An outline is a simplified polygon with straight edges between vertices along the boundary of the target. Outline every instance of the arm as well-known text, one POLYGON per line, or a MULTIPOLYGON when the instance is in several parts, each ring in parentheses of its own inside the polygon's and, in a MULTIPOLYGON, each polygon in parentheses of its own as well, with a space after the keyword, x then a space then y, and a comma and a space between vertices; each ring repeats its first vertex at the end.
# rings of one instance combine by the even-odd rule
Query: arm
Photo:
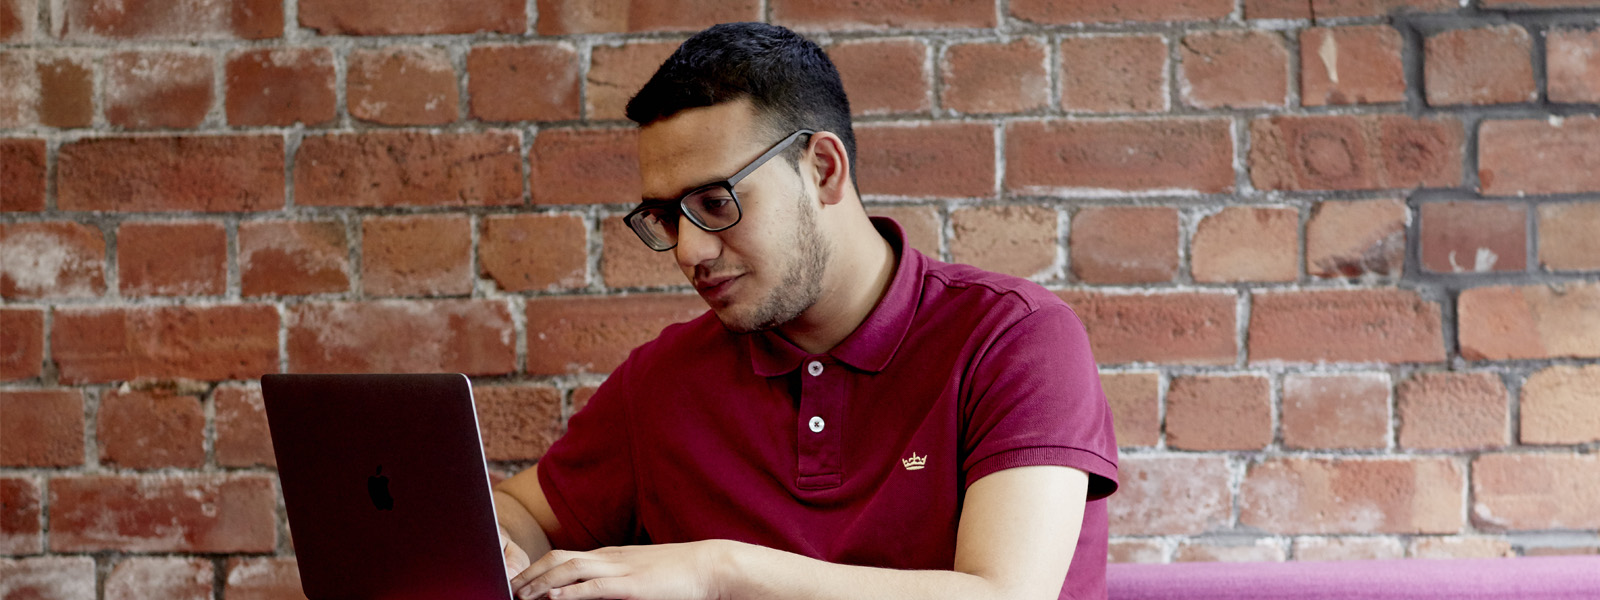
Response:
POLYGON ((502 536, 510 539, 502 541, 508 568, 513 574, 521 571, 528 566, 528 557, 544 556, 552 548, 548 535, 558 530, 559 524, 540 485, 535 468, 529 468, 495 486, 493 497, 497 519, 502 531, 502 536), (513 559, 514 552, 504 544, 508 541, 516 547, 516 551, 524 553, 521 559, 513 559))

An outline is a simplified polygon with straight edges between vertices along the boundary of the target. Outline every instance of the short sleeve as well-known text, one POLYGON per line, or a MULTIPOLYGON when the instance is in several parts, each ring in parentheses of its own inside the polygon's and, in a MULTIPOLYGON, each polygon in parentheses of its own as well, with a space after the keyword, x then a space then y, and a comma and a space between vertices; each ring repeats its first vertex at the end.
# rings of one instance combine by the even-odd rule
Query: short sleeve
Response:
POLYGON ((638 531, 637 480, 635 476, 631 423, 627 404, 629 395, 624 391, 625 365, 612 374, 582 409, 571 417, 566 434, 556 441, 536 466, 540 484, 561 526, 559 533, 551 538, 552 545, 557 549, 580 550, 637 543, 638 531))
POLYGON ((1110 409, 1104 395, 1085 328, 1066 304, 1048 304, 1022 317, 1000 334, 976 358, 962 402, 966 417, 962 433, 964 454, 963 470, 967 487, 988 474, 1015 467, 1041 465, 1066 466, 1087 472, 1090 477, 1088 501, 1108 497, 1117 487, 1117 450, 1110 409))

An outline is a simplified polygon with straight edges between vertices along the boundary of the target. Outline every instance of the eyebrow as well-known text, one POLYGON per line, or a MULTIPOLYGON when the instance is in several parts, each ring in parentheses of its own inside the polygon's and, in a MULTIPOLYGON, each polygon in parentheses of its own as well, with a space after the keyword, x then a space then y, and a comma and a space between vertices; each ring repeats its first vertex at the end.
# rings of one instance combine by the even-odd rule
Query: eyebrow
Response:
POLYGON ((715 184, 727 181, 726 178, 709 180, 684 188, 674 197, 669 198, 649 197, 642 198, 640 205, 655 203, 670 204, 676 203, 681 200, 684 196, 696 190, 715 184))

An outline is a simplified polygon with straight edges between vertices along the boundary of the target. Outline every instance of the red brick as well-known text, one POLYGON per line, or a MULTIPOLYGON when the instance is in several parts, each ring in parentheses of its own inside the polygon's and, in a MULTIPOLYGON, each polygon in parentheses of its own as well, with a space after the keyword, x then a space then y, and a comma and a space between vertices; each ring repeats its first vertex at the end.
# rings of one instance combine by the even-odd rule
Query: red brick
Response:
POLYGON ((303 0, 298 8, 300 26, 317 30, 322 35, 396 35, 465 34, 485 32, 519 34, 526 30, 528 17, 525 2, 521 0, 460 0, 444 3, 427 0, 303 0))
POLYGON ((567 44, 474 46, 467 57, 469 105, 470 117, 484 121, 559 121, 579 118, 579 54, 567 44))
POLYGON ((1278 534, 1458 533, 1463 528, 1465 472, 1454 460, 1446 457, 1391 458, 1366 459, 1350 458, 1333 459, 1273 458, 1250 467, 1240 488, 1240 525, 1278 534))
POLYGON ((1313 0, 1243 0, 1243 16, 1247 19, 1309 19, 1313 17, 1312 8, 1313 0))
POLYGON ((621 129, 548 129, 539 132, 530 151, 532 200, 535 205, 566 204, 634 204, 639 202, 642 192, 638 170, 637 128, 621 129))
POLYGON ((1600 200, 1559 204, 1542 204, 1538 206, 1539 245, 1538 252, 1540 264, 1549 270, 1600 270, 1600 237, 1592 234, 1600 229, 1600 200))
POLYGON ((107 122, 114 126, 133 129, 194 128, 202 123, 213 102, 213 61, 209 55, 192 52, 176 51, 172 52, 124 52, 113 54, 106 59, 105 114, 107 122))
POLYGON ((106 578, 104 600, 130 600, 146 598, 161 598, 173 600, 208 600, 212 598, 213 568, 210 559, 169 557, 129 557, 118 561, 106 578))
POLYGON ((1546 33, 1546 63, 1548 95, 1550 101, 1560 103, 1600 103, 1600 31, 1577 29, 1554 29, 1546 33))
POLYGON ((1300 35, 1300 59, 1301 105, 1308 106, 1389 103, 1396 103, 1405 101, 1406 84, 1402 59, 1403 41, 1398 29, 1384 25, 1341 27, 1316 27, 1303 30, 1300 35))
POLYGON ((1526 270, 1528 206, 1518 203, 1458 201, 1454 202, 1431 202, 1422 205, 1420 211, 1420 261, 1423 268, 1435 272, 1452 273, 1526 270))
POLYGON ((1564 118, 1513 120, 1484 120, 1479 127, 1479 177, 1483 193, 1491 195, 1511 195, 1600 192, 1600 154, 1593 149, 1600 146, 1600 116, 1576 116, 1564 118))
POLYGON ((0 296, 8 299, 27 298, 91 297, 103 294, 106 289, 104 271, 105 255, 103 234, 97 227, 75 223, 55 221, 0 224, 0 254, 9 258, 0 265, 0 296))
POLYGON ((943 229, 938 209, 931 206, 910 206, 876 205, 865 208, 869 215, 886 217, 894 220, 901 226, 907 245, 930 257, 936 258, 940 257, 940 241, 943 236, 943 229))
POLYGON ((1302 362, 1440 362, 1445 360, 1440 308, 1437 303, 1423 299, 1414 291, 1398 289, 1353 289, 1346 290, 1255 292, 1248 334, 1250 363, 1275 361, 1302 362))
POLYGON ((1600 299, 1600 283, 1575 283, 1561 285, 1497 286, 1463 290, 1458 297, 1457 309, 1460 355, 1469 360, 1502 360, 1554 358, 1559 357, 1600 358, 1600 299))
POLYGON ((125 391, 115 390, 106 393, 101 400, 97 418, 100 461, 103 465, 137 469, 152 469, 165 467, 198 468, 205 464, 205 415, 199 397, 156 391, 125 391))
POLYGON ((228 252, 226 231, 222 223, 205 221, 182 221, 178 222, 126 222, 118 228, 118 265, 119 289, 124 296, 163 295, 220 295, 226 290, 228 252))
POLYGON ((0 477, 0 554, 17 555, 42 553, 41 491, 37 482, 31 477, 24 476, 16 477, 0 477))
POLYGON ((488 206, 521 204, 523 192, 519 136, 514 132, 492 130, 478 133, 368 132, 306 137, 296 154, 294 182, 297 206, 488 206))
POLYGON ((983 269, 1020 277, 1051 278, 1055 270, 1058 252, 1059 213, 1054 209, 1040 206, 1009 206, 984 206, 952 210, 950 215, 952 235, 949 247, 952 261, 974 265, 983 269))
POLYGON ((165 2, 150 0, 121 1, 117 0, 65 0, 63 10, 54 17, 64 21, 60 35, 65 40, 78 42, 101 40, 144 39, 165 39, 191 41, 234 39, 265 39, 281 37, 284 29, 283 4, 277 0, 225 0, 199 3, 165 2))
POLYGON ((1181 95, 1186 105, 1201 108, 1225 108, 1279 107, 1287 104, 1289 55, 1281 35, 1264 31, 1219 31, 1193 33, 1182 38, 1180 56, 1181 95))
POLYGON ((16 599, 20 600, 91 599, 96 597, 96 567, 94 558, 86 556, 46 556, 20 559, 0 558, 0 592, 4 592, 7 600, 16 599))
POLYGON ((37 0, 7 0, 0 3, 0 41, 25 43, 33 41, 38 28, 38 11, 37 0))
POLYGON ((259 465, 275 467, 276 463, 260 388, 237 385, 224 385, 217 388, 213 395, 215 415, 215 458, 218 465, 225 467, 251 467, 259 465))
POLYGON ((305 600, 295 557, 231 557, 227 560, 224 597, 230 600, 305 600))
POLYGON ((928 45, 917 38, 900 38, 884 39, 874 38, 841 42, 827 46, 826 51, 838 70, 854 116, 870 116, 928 112, 931 108, 932 77, 928 65, 928 45))
MULTIPOLYGON (((600 274, 605 286, 613 288, 665 287, 686 285, 686 277, 677 265, 674 252, 657 252, 642 243, 640 239, 623 221, 621 216, 606 217, 601 223, 602 247, 600 261, 600 274)), ((584 258, 581 252, 575 256, 566 255, 580 261, 584 258)), ((578 274, 581 279, 581 269, 578 274)))
POLYGON ((274 482, 270 476, 250 474, 192 474, 180 475, 54 477, 50 481, 50 547, 57 552, 90 552, 106 550, 129 552, 250 553, 271 553, 277 544, 274 482))
POLYGON ((1484 454, 1472 461, 1473 522, 1483 531, 1572 529, 1593 530, 1600 527, 1600 456, 1559 454, 1484 454))
POLYGON ((1470 449, 1502 447, 1506 445, 1509 428, 1508 391, 1495 373, 1430 372, 1417 374, 1396 386, 1396 408, 1400 423, 1398 438, 1400 447, 1410 449, 1470 449))
POLYGON ((42 372, 44 328, 44 312, 38 309, 18 308, 0 308, 0 330, 6 333, 0 339, 0 381, 9 381, 33 379, 39 377, 42 372))
POLYGON ((582 0, 538 0, 537 9, 538 16, 537 33, 541 35, 554 35, 659 31, 697 31, 718 23, 762 20, 760 4, 755 0, 608 0, 601 2, 582 0))
POLYGON ((483 218, 479 245, 481 273, 495 280, 500 289, 511 291, 523 291, 579 288, 586 284, 587 262, 587 230, 581 217, 569 214, 521 214, 517 215, 494 215, 483 218))
POLYGON ((60 467, 81 465, 84 461, 84 401, 81 391, 73 389, 54 390, 13 390, 0 392, 0 407, 5 416, 0 425, 0 465, 11 467, 60 467))
POLYGON ((1160 383, 1158 373, 1149 372, 1100 373, 1100 383, 1114 416, 1113 420, 1117 444, 1121 447, 1152 447, 1158 445, 1161 429, 1159 406, 1160 383))
POLYGON ((1136 563, 1153 564, 1165 562, 1163 545, 1158 541, 1139 539, 1131 540, 1110 540, 1108 547, 1108 562, 1113 564, 1124 563, 1136 563))
POLYGON ((1273 440, 1273 428, 1271 410, 1270 384, 1264 376, 1183 376, 1174 378, 1168 391, 1166 425, 1169 446, 1176 449, 1193 450, 1261 450, 1273 440))
POLYGON ((1036 39, 1024 38, 1006 43, 969 43, 952 45, 945 49, 941 65, 941 82, 940 102, 944 109, 967 114, 1018 113, 1037 111, 1049 107, 1049 76, 1047 70, 1047 47, 1036 39))
POLYGON ((1065 37, 1060 45, 1062 87, 1061 102, 1063 110, 1093 112, 1161 112, 1169 109, 1167 70, 1168 48, 1164 37, 1149 35, 1110 36, 1065 37))
POLYGON ((1421 12, 1439 12, 1459 9, 1459 0, 1311 0, 1313 17, 1320 19, 1343 17, 1359 17, 1421 12))
POLYGON ((1134 455, 1123 458, 1119 467, 1119 479, 1125 483, 1107 502, 1111 535, 1191 535, 1227 528, 1233 503, 1229 484, 1230 476, 1226 460, 1219 456, 1143 456, 1134 455))
POLYGON ((471 292, 473 279, 472 266, 472 237, 470 220, 466 215, 447 214, 443 215, 409 215, 365 218, 362 223, 362 291, 369 295, 463 295, 471 292))
POLYGON ((526 304, 528 375, 556 375, 570 373, 608 373, 621 363, 633 348, 653 339, 668 325, 691 320, 706 312, 707 306, 697 296, 681 294, 638 294, 626 296, 577 296, 529 298, 526 304))
POLYGON ((1512 546, 1507 540, 1480 536, 1462 537, 1451 537, 1417 537, 1412 540, 1409 554, 1411 558, 1432 559, 1501 558, 1516 556, 1512 546))
POLYGON ((1369 274, 1392 276, 1402 275, 1404 269, 1407 225, 1411 215, 1403 201, 1392 199, 1351 201, 1325 201, 1314 205, 1306 226, 1305 266, 1308 274, 1317 277, 1358 277, 1369 274))
POLYGON ((348 58, 346 101, 351 116, 362 120, 389 125, 436 125, 450 123, 457 119, 459 98, 457 75, 447 50, 440 48, 413 46, 401 46, 370 50, 360 49, 350 51, 348 58))
POLYGON ((302 304, 289 309, 287 345, 289 372, 316 373, 459 372, 471 375, 508 374, 516 369, 515 335, 508 305, 504 301, 476 300, 403 301, 393 300, 358 303, 347 302, 302 304))
POLYGON ((1587 8, 1593 8, 1600 5, 1593 0, 1484 0, 1483 5, 1487 7, 1499 9, 1518 10, 1529 9, 1533 10, 1568 7, 1587 8))
POLYGON ((1453 187, 1461 184, 1463 133, 1459 120, 1448 117, 1418 119, 1397 115, 1321 115, 1317 116, 1279 116, 1259 118, 1251 123, 1250 169, 1253 186, 1265 190, 1318 190, 1453 187))
POLYGON ((859 150, 858 155, 860 191, 865 195, 928 197, 988 197, 993 195, 995 187, 994 128, 986 123, 923 122, 863 125, 855 127, 859 150))
POLYGON ((265 373, 277 371, 279 317, 276 308, 267 305, 68 307, 57 308, 50 343, 62 383, 93 383, 146 378, 160 379, 181 378, 203 380, 254 379, 265 373))
POLYGON ((349 248, 344 225, 337 221, 249 221, 238 224, 238 258, 242 290, 244 296, 281 295, 296 295, 346 292, 350 290, 349 248))
POLYGON ((69 211, 194 211, 227 212, 274 210, 284 207, 284 142, 281 135, 223 136, 92 138, 63 144, 59 150, 56 176, 57 208, 69 211))
POLYGON ((329 124, 337 118, 336 77, 333 53, 327 48, 274 48, 235 51, 229 54, 225 77, 227 88, 225 106, 228 123, 235 126, 289 126, 299 122, 309 126, 329 124))
POLYGON ((561 392, 553 387, 538 385, 518 385, 514 386, 477 386, 473 389, 486 459, 490 461, 534 461, 540 459, 562 432, 561 409, 561 392))
POLYGON ((1594 546, 1523 546, 1522 556, 1528 557, 1545 556, 1575 556, 1600 554, 1600 547, 1594 546))
POLYGON ((1013 0, 1010 4, 1011 15, 1022 20, 1043 24, 1192 21, 1219 20, 1231 14, 1234 6, 1232 0, 1091 0, 1075 2, 1061 2, 1050 0, 1013 0))
POLYGON ((1292 549, 1294 559, 1298 561, 1373 560, 1383 560, 1405 558, 1405 549, 1397 539, 1386 537, 1303 537, 1294 539, 1292 549))
POLYGON ((1285 551, 1277 540, 1253 538, 1241 540, 1188 540, 1181 542, 1174 556, 1174 562, 1281 562, 1287 559, 1285 551))
POLYGON ((598 390, 597 386, 584 386, 573 390, 572 399, 572 410, 574 414, 578 411, 582 409, 598 390))
POLYGON ((1233 139, 1228 121, 1223 119, 1161 119, 1120 121, 1019 121, 1006 124, 1006 157, 1005 190, 1017 194, 1042 195, 1099 195, 1118 192, 1175 193, 1219 193, 1233 190, 1233 139))
POLYGON ((586 79, 586 94, 585 114, 588 120, 624 120, 626 104, 642 87, 663 63, 680 45, 680 41, 653 42, 640 41, 617 46, 597 45, 592 48, 590 65, 586 79))
POLYGON ((1230 206, 1200 221, 1192 238, 1190 255, 1192 275, 1197 282, 1295 281, 1298 277, 1299 215, 1297 209, 1264 207, 1230 206))
POLYGON ((1074 216, 1071 223, 1070 246, 1073 273, 1081 281, 1098 284, 1121 284, 1171 281, 1178 272, 1179 223, 1177 210, 1169 207, 1085 207, 1074 216))
POLYGON ((1531 102, 1537 98, 1537 89, 1533 75, 1531 56, 1532 41, 1526 30, 1515 24, 1474 29, 1452 30, 1428 37, 1425 42, 1425 90, 1428 103, 1434 106, 1466 104, 1474 105, 1531 102))
POLYGON ((1101 365, 1134 362, 1150 362, 1192 364, 1234 364, 1238 347, 1235 334, 1236 296, 1231 293, 1188 293, 1120 294, 1065 290, 1056 293, 1073 308, 1086 327, 1096 359, 1101 365))
POLYGON ((1283 381, 1281 408, 1282 443, 1287 449, 1383 449, 1387 447, 1389 436, 1389 379, 1383 372, 1340 374, 1288 374, 1283 381))
POLYGON ((0 127, 32 127, 40 125, 63 128, 90 126, 95 115, 94 102, 97 56, 82 49, 38 51, 13 51, 0 53, 0 75, 8 84, 0 88, 0 127))
POLYGON ((992 28, 996 26, 995 0, 943 0, 932 4, 913 0, 864 0, 848 4, 841 4, 824 0, 772 0, 769 9, 772 23, 803 31, 833 31, 903 29, 992 28))
POLYGON ((1529 376, 1521 388, 1520 404, 1520 442, 1524 444, 1578 444, 1600 441, 1600 365, 1573 366, 1569 365, 1555 365, 1543 369, 1529 376))
POLYGON ((9 138, 0 140, 0 212, 42 212, 46 207, 47 150, 45 141, 37 138, 9 138))

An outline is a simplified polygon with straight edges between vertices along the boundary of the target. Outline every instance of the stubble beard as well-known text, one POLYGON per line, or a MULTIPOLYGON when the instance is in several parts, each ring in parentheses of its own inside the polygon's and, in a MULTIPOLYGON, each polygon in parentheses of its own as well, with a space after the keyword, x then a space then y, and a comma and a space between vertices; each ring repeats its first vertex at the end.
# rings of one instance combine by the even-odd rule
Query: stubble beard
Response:
POLYGON ((768 293, 752 311, 742 317, 731 315, 722 319, 725 327, 734 332, 743 333, 773 329, 793 320, 817 302, 821 295, 823 274, 832 251, 819 234, 814 207, 807 205, 803 192, 794 200, 798 211, 795 227, 791 229, 790 242, 795 251, 778 286, 768 293))

